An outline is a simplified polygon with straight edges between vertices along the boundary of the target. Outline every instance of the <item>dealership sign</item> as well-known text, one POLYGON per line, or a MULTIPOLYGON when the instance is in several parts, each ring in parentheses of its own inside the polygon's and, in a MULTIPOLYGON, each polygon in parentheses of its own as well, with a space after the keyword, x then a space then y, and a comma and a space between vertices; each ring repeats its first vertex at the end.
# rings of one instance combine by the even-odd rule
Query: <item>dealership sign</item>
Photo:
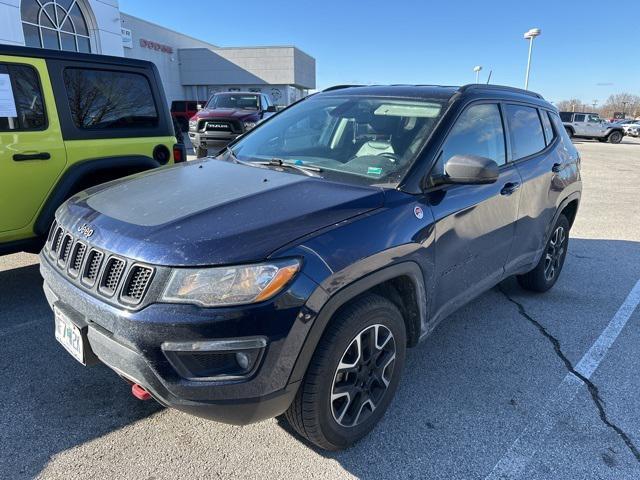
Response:
POLYGON ((121 32, 123 47, 126 48, 133 48, 133 44, 132 33, 131 29, 121 28, 121 32))
POLYGON ((161 44, 156 42, 144 39, 140 39, 140 47, 147 48, 153 50, 160 51, 164 53, 171 54, 173 53, 173 47, 166 45, 161 44))

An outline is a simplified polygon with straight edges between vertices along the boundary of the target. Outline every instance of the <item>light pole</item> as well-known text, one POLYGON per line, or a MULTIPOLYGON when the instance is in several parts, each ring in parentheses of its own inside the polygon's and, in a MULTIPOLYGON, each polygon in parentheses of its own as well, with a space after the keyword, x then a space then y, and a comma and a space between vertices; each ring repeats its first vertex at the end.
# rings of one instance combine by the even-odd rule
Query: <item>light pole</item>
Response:
POLYGON ((479 74, 482 69, 482 66, 478 65, 474 67, 473 70, 476 74, 476 84, 479 83, 479 74))
POLYGON ((597 103, 598 103, 598 100, 593 100, 592 104, 593 106, 594 111, 595 111, 597 103))
POLYGON ((531 62, 532 51, 533 39, 541 34, 541 29, 537 28, 532 28, 524 34, 524 39, 529 40, 529 46, 527 66, 526 72, 525 85, 525 90, 528 89, 529 78, 531 62))
POLYGON ((622 112, 623 117, 621 118, 625 119, 626 117, 625 111, 626 107, 626 104, 630 102, 624 101, 621 102, 623 107, 622 112))

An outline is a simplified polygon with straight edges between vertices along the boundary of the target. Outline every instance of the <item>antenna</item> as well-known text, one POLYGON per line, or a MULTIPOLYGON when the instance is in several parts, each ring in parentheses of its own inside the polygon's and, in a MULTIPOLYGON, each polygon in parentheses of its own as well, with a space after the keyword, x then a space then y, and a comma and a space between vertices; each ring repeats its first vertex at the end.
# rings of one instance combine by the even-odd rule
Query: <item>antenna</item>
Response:
POLYGON ((490 70, 490 72, 488 76, 486 84, 488 85, 490 82, 491 77, 492 73, 492 70, 490 70))

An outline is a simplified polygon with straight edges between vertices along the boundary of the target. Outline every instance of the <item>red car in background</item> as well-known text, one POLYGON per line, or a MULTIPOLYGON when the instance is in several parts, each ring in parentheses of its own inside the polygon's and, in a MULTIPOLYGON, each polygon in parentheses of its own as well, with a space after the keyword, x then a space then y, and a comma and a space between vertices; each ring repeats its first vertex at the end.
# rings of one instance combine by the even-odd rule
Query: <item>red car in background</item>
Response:
POLYGON ((200 107, 206 103, 206 101, 180 100, 176 100, 171 103, 171 116, 175 119, 175 123, 179 125, 182 131, 188 131, 189 119, 197 113, 200 107))

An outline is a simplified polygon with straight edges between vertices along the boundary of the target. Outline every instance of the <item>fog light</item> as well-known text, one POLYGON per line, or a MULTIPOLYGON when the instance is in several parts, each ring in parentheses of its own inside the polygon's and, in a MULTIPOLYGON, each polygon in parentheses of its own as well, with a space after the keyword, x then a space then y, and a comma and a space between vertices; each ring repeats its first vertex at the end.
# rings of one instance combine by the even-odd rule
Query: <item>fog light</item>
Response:
POLYGON ((247 370, 249 366, 249 362, 250 362, 248 355, 242 352, 237 352, 235 356, 236 357, 236 361, 241 369, 243 370, 247 370))

